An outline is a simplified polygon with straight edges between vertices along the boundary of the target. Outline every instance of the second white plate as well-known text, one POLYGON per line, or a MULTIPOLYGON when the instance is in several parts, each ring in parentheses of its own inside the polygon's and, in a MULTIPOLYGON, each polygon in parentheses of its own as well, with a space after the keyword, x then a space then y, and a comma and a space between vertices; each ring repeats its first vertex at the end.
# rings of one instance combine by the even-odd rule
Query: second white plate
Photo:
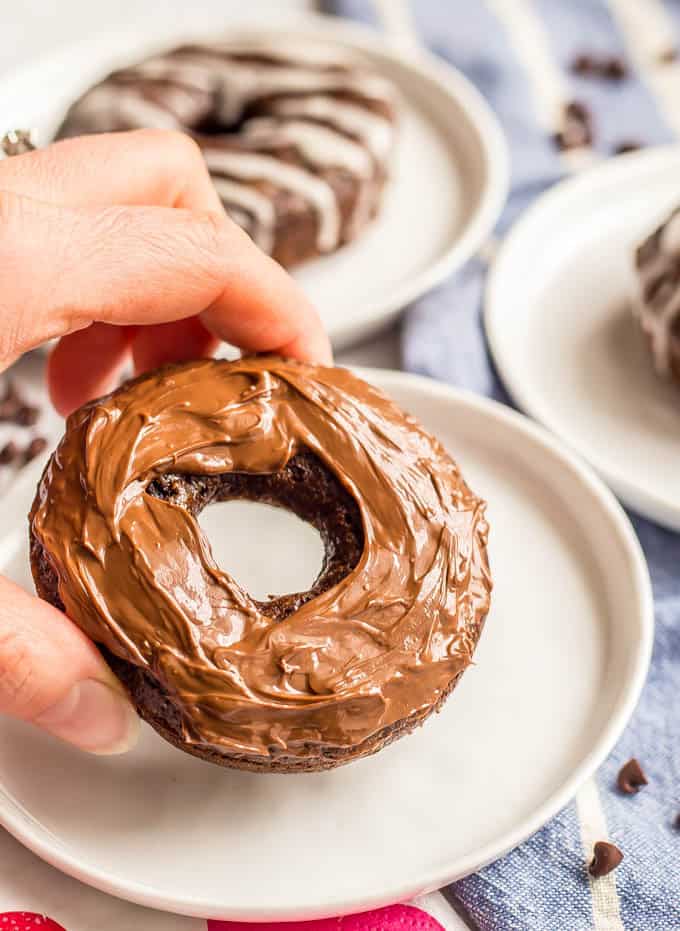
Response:
POLYGON ((648 347, 631 314, 628 300, 633 288, 633 249, 680 201, 680 147, 671 146, 615 158, 555 187, 532 206, 509 234, 492 269, 486 294, 485 321, 491 350, 503 382, 519 405, 582 454, 627 505, 653 520, 680 531, 680 387, 656 377, 648 347))
MULTIPOLYGON (((177 752, 146 727, 139 747, 125 758, 92 758, 18 723, 0 719, 0 822, 22 842, 59 868, 105 891, 153 907, 204 917, 257 921, 326 917, 408 898, 474 871, 519 843, 556 813, 607 755, 623 729, 642 687, 651 649, 653 621, 649 577, 637 540, 617 502, 597 478, 541 429, 500 405, 412 376, 369 369, 362 373, 422 420, 456 456, 473 488, 489 501, 490 553, 495 585, 493 605, 475 660, 441 714, 415 733, 372 757, 328 773, 272 777, 224 770, 177 752)), ((222 563, 257 593, 308 584, 320 562, 317 540, 284 518, 232 503, 206 510, 204 524, 222 563), (275 545, 271 561, 259 545, 263 539, 275 545), (269 561, 279 574, 261 578, 269 561)), ((36 473, 3 506, 5 534, 0 537, 0 569, 30 588, 25 518, 34 490, 36 473)))
MULTIPOLYGON (((364 27, 330 17, 259 11, 252 6, 242 17, 206 11, 196 18, 195 32, 202 37, 253 31, 276 32, 277 39, 285 45, 287 35, 352 47, 395 83, 403 101, 400 135, 393 173, 380 216, 360 239, 335 254, 309 262, 295 274, 318 308, 336 347, 355 342, 388 323, 409 303, 461 266, 483 242, 499 215, 506 195, 508 174, 506 145, 496 118, 479 93, 459 72, 425 53, 408 55, 391 48, 387 39, 364 27)), ((39 141, 47 142, 58 125, 67 105, 96 80, 121 63, 136 60, 160 46, 186 40, 186 24, 162 23, 151 40, 137 32, 108 35, 77 43, 4 77, 0 89, 0 130, 23 126, 37 127, 39 141)))

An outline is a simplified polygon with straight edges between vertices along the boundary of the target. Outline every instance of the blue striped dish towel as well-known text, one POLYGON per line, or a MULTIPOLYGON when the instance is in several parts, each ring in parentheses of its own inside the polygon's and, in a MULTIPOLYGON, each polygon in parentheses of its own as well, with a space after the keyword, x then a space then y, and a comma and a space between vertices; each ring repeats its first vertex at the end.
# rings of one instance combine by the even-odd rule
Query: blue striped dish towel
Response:
MULTIPOLYGON (((497 114, 509 140, 512 162, 511 195, 496 232, 499 237, 538 194, 573 170, 573 160, 553 143, 562 106, 573 99, 586 102, 596 121, 595 152, 610 155, 620 143, 635 139, 647 145, 673 141, 680 132, 680 65, 663 65, 663 52, 680 47, 680 0, 410 0, 327 0, 326 10, 384 28, 411 30, 417 40, 463 72, 485 96, 497 114), (623 58, 632 71, 625 81, 600 81, 574 75, 569 65, 583 51, 623 58), (668 81, 669 67, 678 80, 668 81)), ((651 570, 656 606, 656 636, 651 672, 638 709, 614 752, 573 803, 529 840, 484 870, 450 886, 444 893, 461 903, 474 927, 494 931, 680 931, 680 829, 673 824, 680 807, 680 536, 633 516, 651 570), (596 825, 598 838, 609 838, 626 852, 617 871, 593 882, 587 875, 584 840, 596 825), (614 788, 619 767, 633 755, 643 762, 650 784, 634 798, 624 797, 614 788)), ((489 358, 481 323, 481 301, 486 265, 475 258, 460 272, 407 310, 402 327, 403 367, 508 402, 489 358)))

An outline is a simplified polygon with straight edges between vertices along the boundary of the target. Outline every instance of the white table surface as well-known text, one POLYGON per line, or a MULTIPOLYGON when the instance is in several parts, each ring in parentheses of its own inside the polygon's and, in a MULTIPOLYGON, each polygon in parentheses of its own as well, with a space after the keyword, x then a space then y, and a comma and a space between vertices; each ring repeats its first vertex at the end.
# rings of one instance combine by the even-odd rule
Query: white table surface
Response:
MULTIPOLYGON (((214 20, 214 10, 219 8, 228 24, 230 10, 242 8, 241 0, 201 0, 200 7, 185 0, 106 0, 100 3, 87 0, 25 0, 15 4, 1 1, 2 39, 0 46, 0 74, 71 42, 107 31, 136 25, 140 29, 153 29, 155 23, 168 17, 195 29, 204 15, 214 20)), ((68 921, 70 914, 77 915, 67 927, 68 931, 88 931, 95 926, 103 931, 116 927, 134 927, 140 931, 202 931, 203 923, 171 918, 145 909, 137 909, 83 886, 75 881, 58 875, 54 869, 41 862, 0 829, 0 912, 6 909, 50 910, 57 920, 68 921)), ((398 325, 365 343, 340 353, 336 359, 341 364, 401 368, 398 325)), ((16 364, 15 373, 22 384, 35 398, 42 394, 43 357, 35 353, 16 364)), ((439 896, 430 896, 421 902, 449 931, 464 931, 468 927, 439 896)), ((294 10, 314 7, 313 0, 253 0, 261 6, 280 9, 284 3, 294 10)), ((57 420, 49 416, 38 426, 43 432, 52 433, 58 428, 57 420)), ((0 484, 0 494, 11 482, 11 475, 6 474, 0 484)))

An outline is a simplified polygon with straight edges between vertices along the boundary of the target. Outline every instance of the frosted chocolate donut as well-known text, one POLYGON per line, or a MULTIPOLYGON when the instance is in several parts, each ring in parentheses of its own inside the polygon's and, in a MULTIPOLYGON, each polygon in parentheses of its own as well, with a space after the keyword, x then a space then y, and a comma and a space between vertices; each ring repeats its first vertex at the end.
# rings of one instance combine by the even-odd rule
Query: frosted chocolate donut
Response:
POLYGON ((70 109, 57 136, 148 127, 182 130, 193 135, 201 147, 217 191, 228 213, 263 249, 287 267, 335 249, 357 237, 379 210, 395 139, 395 90, 388 80, 374 73, 357 55, 340 47, 307 41, 281 43, 267 37, 248 40, 180 47, 117 71, 86 92, 70 109))
POLYGON ((185 751, 223 765, 259 771, 290 772, 330 768, 374 752, 421 723, 441 705, 471 661, 489 606, 491 584, 486 549, 488 531, 483 502, 469 490, 453 460, 433 437, 381 393, 347 371, 261 357, 232 362, 208 360, 166 368, 137 379, 70 415, 64 436, 43 473, 30 516, 32 570, 39 595, 63 610, 99 645, 143 716, 161 735, 185 751), (322 569, 311 590, 257 603, 215 560, 196 517, 204 506, 236 496, 264 501, 290 509, 319 530, 327 552, 322 569))

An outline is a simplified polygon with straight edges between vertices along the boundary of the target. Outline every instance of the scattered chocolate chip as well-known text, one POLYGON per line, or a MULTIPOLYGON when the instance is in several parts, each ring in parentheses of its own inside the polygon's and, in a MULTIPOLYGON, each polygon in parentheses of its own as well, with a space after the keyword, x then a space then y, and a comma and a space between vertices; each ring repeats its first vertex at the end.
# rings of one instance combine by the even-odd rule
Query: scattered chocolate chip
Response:
POLYGON ((614 56, 604 63, 603 67, 602 76, 614 81, 620 81, 624 79, 628 76, 628 69, 625 62, 620 58, 614 56))
POLYGON ((39 420, 40 412, 38 408, 28 404, 22 404, 17 411, 14 419, 17 424, 23 426, 33 426, 39 420))
POLYGON ((5 422, 14 420, 19 409, 22 404, 22 401, 17 392, 14 383, 8 379, 5 383, 4 391, 0 401, 0 420, 5 422))
POLYGON ((572 72, 580 75, 589 76, 592 74, 595 66, 595 62, 592 56, 586 53, 580 53, 572 61, 570 67, 572 72))
POLYGON ((588 868, 589 873, 595 878, 600 878, 607 875, 617 867, 621 862, 623 858, 623 853, 615 845, 608 842, 599 841, 594 844, 593 858, 588 868))
POLYGON ((678 813, 675 819, 674 825, 676 829, 680 830, 680 813, 678 813))
POLYGON ((614 154, 618 155, 640 150, 642 148, 642 144, 633 140, 625 140, 617 145, 614 149, 614 154))
POLYGON ((47 448, 47 439, 43 437, 35 437, 24 451, 24 462, 27 463, 33 460, 47 448))
POLYGON ((19 403, 11 399, 9 399, 0 401, 0 422, 8 422, 13 421, 19 408, 19 403))
POLYGON ((19 449, 16 443, 10 440, 0 450, 0 465, 5 465, 13 463, 19 454, 19 449))
POLYGON ((570 67, 571 71, 580 76, 602 78, 614 81, 620 81, 628 76, 628 68, 625 62, 620 56, 612 55, 600 55, 592 53, 583 53, 576 56, 573 60, 570 67))
POLYGON ((632 758, 623 765, 618 774, 617 780, 617 784, 620 791, 626 794, 634 794, 638 792, 641 787, 649 783, 644 773, 640 764, 636 758, 632 758))
POLYGON ((556 143, 559 148, 565 150, 590 145, 593 140, 593 124, 591 111, 586 105, 578 101, 571 101, 565 105, 562 117, 562 128, 554 137, 556 143))
POLYGON ((11 399, 16 400, 20 400, 20 395, 13 380, 9 378, 5 381, 5 386, 3 394, 2 400, 7 400, 11 399))
POLYGON ((678 49, 674 47, 670 47, 659 54, 658 59, 659 63, 666 64, 672 63, 678 60, 678 49))

